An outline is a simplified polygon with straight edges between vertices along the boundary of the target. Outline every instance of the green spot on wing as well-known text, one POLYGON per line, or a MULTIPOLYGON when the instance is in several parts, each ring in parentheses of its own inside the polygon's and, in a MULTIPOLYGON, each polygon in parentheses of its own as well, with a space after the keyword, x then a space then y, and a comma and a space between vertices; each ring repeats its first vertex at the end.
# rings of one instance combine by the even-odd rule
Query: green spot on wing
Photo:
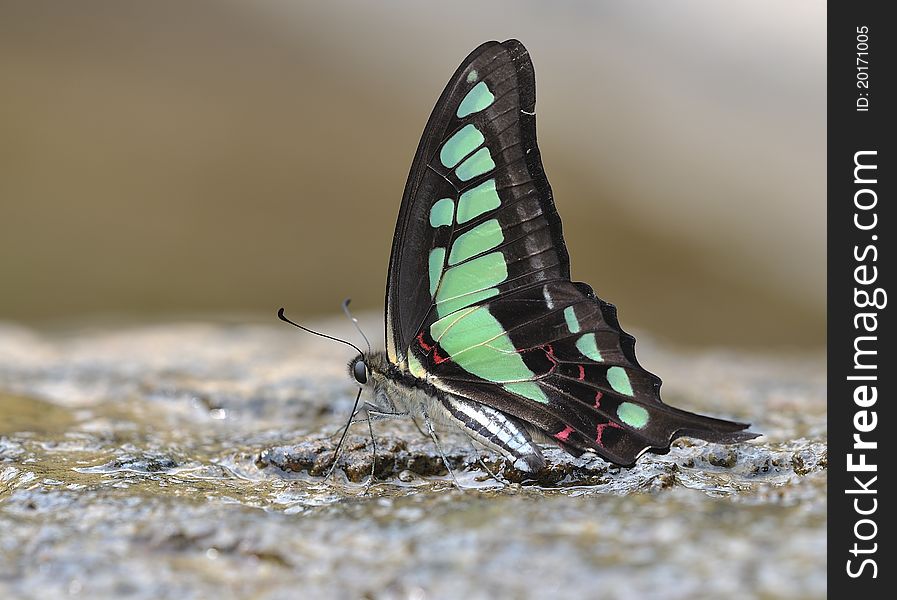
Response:
MULTIPOLYGON (((580 325, 575 315, 574 308, 571 306, 564 309, 564 316, 567 324, 568 330, 572 333, 576 333, 580 331, 580 325)), ((577 344, 578 347, 578 341, 577 344)))
POLYGON ((491 219, 458 236, 452 244, 451 250, 448 261, 449 265, 454 265, 467 259, 487 251, 501 244, 504 240, 501 226, 497 219, 491 219))
POLYGON ((468 73, 468 74, 466 79, 468 83, 472 83, 478 79, 478 72, 475 68, 468 73))
POLYGON ((489 179, 483 183, 463 193, 460 197, 458 203, 457 218, 456 216, 457 223, 462 224, 484 213, 494 209, 500 206, 501 202, 496 190, 496 183, 495 179, 489 179))
POLYGON ((479 175, 489 172, 495 168, 495 164, 488 149, 489 148, 483 147, 463 162, 456 170, 456 175, 463 181, 467 181, 479 175))
POLYGON ((431 208, 429 217, 431 227, 436 228, 442 226, 451 225, 453 221, 454 203, 452 199, 448 198, 439 199, 431 208))
POLYGON ((617 408, 617 415, 624 424, 637 429, 643 428, 647 423, 649 419, 648 411, 644 408, 636 404, 629 402, 624 402, 617 408))
POLYGON ((428 258, 430 291, 431 297, 435 294, 442 272, 445 255, 445 249, 440 247, 431 250, 428 258))
MULTIPOLYGON (((588 333, 579 337, 576 342, 577 349, 585 356, 594 361, 599 362, 603 361, 603 357, 597 347, 596 337, 594 333, 588 333)), ((576 331, 579 330, 578 322, 577 324, 576 331)), ((626 376, 625 371, 622 376, 626 376)), ((609 374, 607 378, 611 378, 609 374)))
POLYGON ((511 392, 538 402, 548 404, 549 400, 541 388, 537 384, 530 382, 522 382, 520 383, 510 383, 503 386, 505 389, 511 392))
MULTIPOLYGON (((498 293, 497 289, 490 289, 507 278, 507 268, 503 254, 499 252, 492 252, 446 270, 436 292, 435 298, 439 316, 444 316, 452 312, 498 293)), ((431 277, 433 273, 432 252, 431 253, 431 277)))
POLYGON ((459 118, 465 117, 473 113, 481 111, 491 105, 494 101, 494 96, 488 88, 485 82, 480 82, 471 89, 466 95, 460 104, 456 113, 459 118))
POLYGON ((474 308, 457 319, 444 318, 430 326, 431 337, 439 340, 439 345, 456 364, 468 372, 489 381, 499 383, 511 383, 530 378, 534 375, 517 352, 502 325, 490 312, 486 306, 474 308))
POLYGON ((627 373, 622 367, 615 366, 608 369, 606 377, 612 388, 619 393, 630 396, 633 396, 633 392, 630 380, 627 373))
POLYGON ((480 131, 472 124, 468 124, 453 135, 445 142, 440 152, 440 160, 445 167, 451 168, 457 165, 460 161, 483 143, 484 138, 480 131))

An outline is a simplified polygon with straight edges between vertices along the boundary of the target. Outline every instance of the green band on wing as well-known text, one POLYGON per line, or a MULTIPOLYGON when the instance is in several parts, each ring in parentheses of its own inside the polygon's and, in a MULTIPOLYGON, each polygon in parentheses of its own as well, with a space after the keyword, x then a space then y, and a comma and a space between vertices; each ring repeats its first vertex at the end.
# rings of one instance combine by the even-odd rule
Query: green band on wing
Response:
POLYGON ((463 193, 460 197, 458 203, 457 218, 456 216, 457 223, 462 224, 484 213, 492 210, 500 206, 501 202, 496 190, 496 183, 495 179, 489 179, 483 183, 463 193))
MULTIPOLYGON (((497 289, 489 289, 505 280, 508 275, 507 268, 503 254, 499 252, 493 252, 448 269, 444 273, 435 295, 438 316, 444 316, 454 311, 499 293, 497 289)), ((433 273, 431 260, 431 275, 433 273)))
POLYGON ((445 142, 440 152, 440 159, 443 165, 448 168, 455 167, 463 158, 471 153, 484 142, 484 138, 481 132, 472 124, 468 124, 453 135, 445 142))
MULTIPOLYGON (((594 361, 599 362, 603 361, 603 357, 597 347, 597 341, 594 333, 588 333, 579 337, 576 342, 577 349, 585 356, 594 361)), ((625 372, 622 373, 625 377, 625 372)), ((577 332, 578 330, 578 323, 577 325, 577 332)))
POLYGON ((624 424, 637 429, 643 428, 647 423, 649 419, 648 411, 644 408, 636 404, 629 402, 624 402, 617 408, 617 416, 624 424))
POLYGON ((437 316, 449 315, 461 309, 499 294, 499 289, 494 287, 440 302, 436 303, 437 316))
POLYGON ((511 392, 538 402, 547 404, 550 401, 541 388, 537 384, 530 382, 522 382, 520 383, 511 383, 503 385, 505 389, 511 392))
POLYGON ((442 272, 445 255, 445 248, 437 247, 430 251, 428 259, 429 280, 430 292, 431 297, 435 294, 442 272))
POLYGON ((452 225, 454 212, 454 201, 449 198, 444 198, 439 200, 431 207, 429 219, 431 227, 436 228, 442 226, 452 225))
POLYGON ((456 170, 456 174, 459 179, 463 181, 467 181, 475 177, 486 173, 494 169, 495 165, 488 148, 483 147, 463 162, 456 170))
POLYGON ((416 377, 420 378, 424 378, 426 376, 426 372, 424 368, 420 362, 413 353, 409 352, 407 359, 410 373, 416 377))
POLYGON ((457 319, 445 318, 432 324, 430 328, 431 337, 438 340, 440 346, 456 364, 468 372, 489 381, 499 383, 519 383, 523 380, 532 378, 534 374, 526 365, 501 324, 490 312, 487 307, 481 306, 467 312, 457 319))
POLYGON ((454 265, 472 257, 483 253, 501 244, 504 240, 501 226, 497 219, 491 219, 458 236, 452 244, 448 262, 449 265, 454 265))
POLYGON ((462 118, 485 109, 494 102, 494 96, 488 88, 485 82, 480 82, 471 89, 462 100, 456 112, 458 118, 462 118))
POLYGON ((572 333, 576 333, 580 331, 580 325, 575 315, 574 308, 571 306, 564 309, 564 316, 567 324, 568 330, 572 333))
POLYGON ((613 389, 619 393, 630 396, 633 396, 633 392, 630 380, 626 371, 621 367, 615 366, 608 369, 606 376, 609 383, 613 389))
POLYGON ((451 313, 446 316, 439 319, 430 325, 430 332, 432 339, 439 343, 442 336, 459 322, 475 311, 479 310, 483 307, 470 307, 465 309, 459 310, 451 313))

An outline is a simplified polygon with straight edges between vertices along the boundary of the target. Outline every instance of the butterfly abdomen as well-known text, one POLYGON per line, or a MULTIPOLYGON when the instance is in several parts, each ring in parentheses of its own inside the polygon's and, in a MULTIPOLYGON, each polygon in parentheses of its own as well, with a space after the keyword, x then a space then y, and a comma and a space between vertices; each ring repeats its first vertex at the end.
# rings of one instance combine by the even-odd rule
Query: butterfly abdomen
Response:
POLYGON ((452 417, 465 429, 466 433, 512 460, 515 467, 527 472, 537 472, 545 466, 545 461, 538 446, 534 443, 525 428, 517 421, 501 412, 482 404, 448 395, 443 395, 442 404, 452 417))

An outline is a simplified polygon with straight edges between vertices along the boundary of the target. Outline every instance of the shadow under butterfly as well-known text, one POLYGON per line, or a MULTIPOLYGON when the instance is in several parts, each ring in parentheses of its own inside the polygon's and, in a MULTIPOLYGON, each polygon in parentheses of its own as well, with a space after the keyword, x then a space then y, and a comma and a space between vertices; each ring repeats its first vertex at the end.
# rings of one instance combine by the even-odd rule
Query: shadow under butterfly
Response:
POLYGON ((483 43, 461 63, 435 105, 417 150, 401 203, 390 259, 386 297, 386 351, 359 350, 348 370, 361 387, 353 415, 364 392, 368 421, 409 416, 433 439, 451 475, 452 471, 439 445, 434 422, 455 425, 471 438, 500 453, 518 469, 535 474, 546 465, 538 443, 552 443, 574 456, 590 451, 617 465, 632 466, 644 452, 667 453, 674 438, 685 436, 721 443, 736 443, 760 435, 745 431, 750 425, 695 414, 666 405, 659 398, 661 379, 640 366, 634 352, 635 339, 620 328, 614 306, 598 298, 587 284, 572 281, 562 227, 536 144, 534 70, 527 51, 518 40, 483 43))

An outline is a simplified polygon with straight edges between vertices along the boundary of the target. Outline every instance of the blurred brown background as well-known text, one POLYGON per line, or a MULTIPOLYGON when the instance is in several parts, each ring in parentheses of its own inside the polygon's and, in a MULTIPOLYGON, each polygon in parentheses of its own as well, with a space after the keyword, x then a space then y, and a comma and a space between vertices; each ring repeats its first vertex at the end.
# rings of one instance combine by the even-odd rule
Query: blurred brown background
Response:
POLYGON ((256 2, 0 2, 0 318, 39 325, 113 315, 139 319, 229 313, 269 319, 280 304, 302 318, 338 311, 339 300, 350 295, 359 309, 381 310, 389 249, 405 178, 424 123, 447 78, 466 54, 483 40, 517 37, 528 46, 536 66, 540 147, 564 223, 575 278, 590 282, 602 297, 619 305, 623 326, 689 345, 811 348, 824 342, 825 5, 817 2, 646 2, 499 3, 335 2, 271 1, 256 2))

